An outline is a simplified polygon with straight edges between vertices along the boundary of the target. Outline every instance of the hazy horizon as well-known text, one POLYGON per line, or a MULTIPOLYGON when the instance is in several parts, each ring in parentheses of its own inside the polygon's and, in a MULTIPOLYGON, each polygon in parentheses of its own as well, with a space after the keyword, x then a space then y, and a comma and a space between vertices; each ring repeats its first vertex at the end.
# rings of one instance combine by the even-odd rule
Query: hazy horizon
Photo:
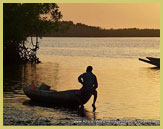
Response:
POLYGON ((117 29, 131 28, 148 29, 160 29, 160 4, 158 3, 104 3, 58 3, 59 7, 59 9, 63 15, 62 21, 73 21, 74 24, 79 23, 81 23, 90 26, 95 26, 99 27, 103 29, 112 29, 110 28, 117 29))

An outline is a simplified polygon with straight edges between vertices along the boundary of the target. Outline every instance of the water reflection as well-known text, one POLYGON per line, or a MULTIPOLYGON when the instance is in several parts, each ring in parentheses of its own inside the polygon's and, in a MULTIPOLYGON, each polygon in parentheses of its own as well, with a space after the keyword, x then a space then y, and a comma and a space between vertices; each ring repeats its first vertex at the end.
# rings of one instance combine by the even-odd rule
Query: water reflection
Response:
POLYGON ((56 87, 59 79, 58 75, 59 69, 59 64, 55 63, 51 64, 49 63, 46 67, 46 64, 35 64, 17 65, 9 65, 4 67, 4 78, 3 82, 4 88, 4 92, 16 92, 17 90, 21 90, 24 85, 29 84, 33 79, 35 83, 37 85, 38 85, 43 82, 47 83, 52 86, 56 87))

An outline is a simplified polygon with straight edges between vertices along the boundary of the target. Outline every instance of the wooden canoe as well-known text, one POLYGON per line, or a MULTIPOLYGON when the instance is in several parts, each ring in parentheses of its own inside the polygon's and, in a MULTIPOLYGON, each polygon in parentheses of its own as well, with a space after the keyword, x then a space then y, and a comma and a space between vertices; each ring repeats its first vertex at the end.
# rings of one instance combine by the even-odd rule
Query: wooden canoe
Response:
POLYGON ((91 93, 83 94, 80 93, 80 90, 71 90, 61 91, 49 90, 45 90, 33 89, 28 86, 25 86, 23 89, 24 92, 26 96, 30 98, 33 102, 34 101, 45 103, 48 103, 58 106, 70 107, 74 108, 75 107, 79 107, 79 105, 84 104, 82 105, 86 104, 91 97, 92 95, 91 93))
POLYGON ((149 57, 145 57, 148 59, 143 59, 139 58, 139 60, 144 62, 157 66, 155 67, 160 67, 160 58, 149 57))

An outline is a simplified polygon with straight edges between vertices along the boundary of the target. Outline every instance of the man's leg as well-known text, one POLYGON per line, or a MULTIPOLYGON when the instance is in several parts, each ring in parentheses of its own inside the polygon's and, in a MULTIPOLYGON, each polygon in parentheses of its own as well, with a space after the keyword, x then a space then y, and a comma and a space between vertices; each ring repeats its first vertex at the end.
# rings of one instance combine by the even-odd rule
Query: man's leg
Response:
POLYGON ((95 89, 93 93, 94 97, 92 107, 93 107, 93 111, 97 110, 96 109, 95 103, 97 99, 97 91, 95 89))

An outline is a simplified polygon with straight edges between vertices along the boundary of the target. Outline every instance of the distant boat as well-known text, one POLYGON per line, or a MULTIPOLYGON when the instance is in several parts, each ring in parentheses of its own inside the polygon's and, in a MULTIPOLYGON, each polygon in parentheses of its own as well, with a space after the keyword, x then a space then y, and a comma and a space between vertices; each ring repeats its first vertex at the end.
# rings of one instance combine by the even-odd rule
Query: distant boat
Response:
POLYGON ((150 64, 154 65, 159 68, 160 68, 160 58, 149 57, 145 57, 148 59, 145 59, 139 58, 139 60, 150 64))

